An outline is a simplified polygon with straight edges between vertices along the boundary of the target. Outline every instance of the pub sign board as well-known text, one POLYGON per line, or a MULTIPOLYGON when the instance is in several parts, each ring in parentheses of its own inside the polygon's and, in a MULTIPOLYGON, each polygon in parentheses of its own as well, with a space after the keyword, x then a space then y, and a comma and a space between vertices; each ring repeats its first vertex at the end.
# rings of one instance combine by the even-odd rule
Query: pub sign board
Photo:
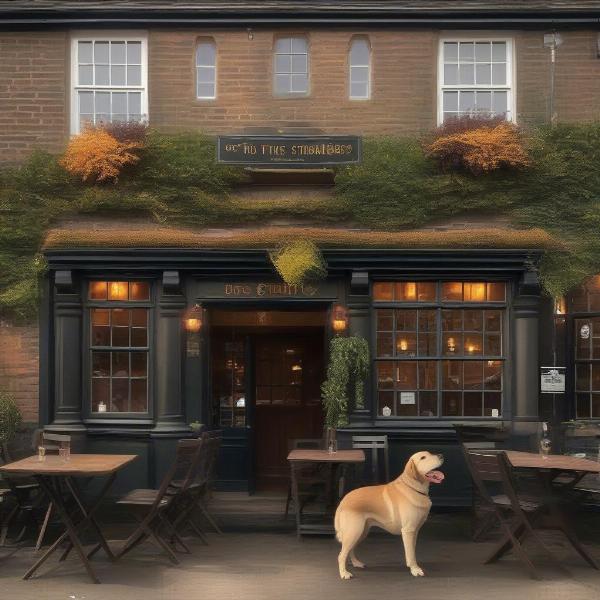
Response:
POLYGON ((328 166, 359 163, 362 157, 362 139, 357 136, 311 136, 289 135, 276 136, 264 135, 241 135, 237 136, 217 136, 217 159, 219 163, 252 166, 261 166, 293 168, 328 166))

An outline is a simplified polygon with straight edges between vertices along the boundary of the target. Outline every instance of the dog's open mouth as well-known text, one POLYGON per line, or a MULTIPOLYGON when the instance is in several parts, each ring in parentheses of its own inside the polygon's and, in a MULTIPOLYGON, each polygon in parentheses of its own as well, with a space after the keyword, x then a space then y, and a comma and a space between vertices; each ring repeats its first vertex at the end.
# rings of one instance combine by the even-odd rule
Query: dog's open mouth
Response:
POLYGON ((443 472, 436 470, 431 470, 425 474, 425 478, 431 483, 439 484, 444 480, 445 476, 443 472))

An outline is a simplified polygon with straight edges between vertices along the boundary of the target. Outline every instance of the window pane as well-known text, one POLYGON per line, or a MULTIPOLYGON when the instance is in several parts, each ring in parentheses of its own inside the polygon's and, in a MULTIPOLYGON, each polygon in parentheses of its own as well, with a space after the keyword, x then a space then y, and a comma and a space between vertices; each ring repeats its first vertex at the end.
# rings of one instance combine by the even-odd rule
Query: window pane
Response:
POLYGON ((464 301, 469 302, 484 302, 486 299, 486 283, 476 283, 466 282, 463 284, 464 294, 464 301))
POLYGON ((474 65, 470 64, 461 64, 459 68, 459 78, 460 84, 471 85, 475 84, 475 74, 474 65))
POLYGON ((463 351, 463 337, 461 333, 457 332, 452 332, 448 333, 444 333, 443 338, 443 342, 442 354, 450 356, 457 356, 462 355, 463 351))
POLYGON ((308 79, 307 75, 298 75, 292 75, 291 87, 292 85, 291 91, 297 93, 303 93, 308 91, 308 79))
POLYGON ((92 352, 92 377, 110 377, 110 352, 92 352))
POLYGON ((500 332, 502 323, 502 311, 495 311, 487 310, 484 311, 485 319, 485 328, 486 332, 500 332))
POLYGON ((484 416, 492 416, 501 417, 501 394, 497 392, 484 392, 484 416), (497 411, 495 415, 493 411, 497 411))
POLYGON ((111 379, 112 387, 111 403, 110 410, 113 412, 128 412, 129 406, 128 407, 129 389, 129 379, 111 379))
POLYGON ((141 42, 127 42, 127 63, 130 65, 134 64, 135 65, 141 65, 141 42))
POLYGON ((491 60, 491 42, 477 42, 475 45, 475 58, 477 62, 487 62, 491 60))
POLYGON ((396 325, 396 331, 416 331, 417 327, 417 309, 401 309, 395 311, 396 325))
POLYGON ((292 73, 292 59, 291 55, 277 55, 275 61, 275 65, 276 73, 292 73))
POLYGON ((596 418, 600 417, 600 394, 592 394, 592 409, 591 416, 592 418, 596 418))
POLYGON ((590 418, 591 414, 590 394, 577 394, 576 398, 577 418, 590 418))
POLYGON ((147 320, 148 310, 143 308, 138 309, 130 309, 131 317, 131 325, 134 327, 147 327, 147 320))
POLYGON ((138 120, 141 116, 141 92, 128 92, 128 112, 132 120, 138 120), (134 115, 138 115, 137 119, 134 119, 134 115))
POLYGON ((417 282, 397 282, 395 285, 395 300, 398 301, 413 302, 417 301, 417 282))
POLYGON ((417 389, 417 362, 410 362, 400 361, 396 363, 396 385, 399 390, 413 390, 417 389))
POLYGON ((497 61, 503 62, 507 60, 506 51, 506 42, 492 42, 492 60, 496 62, 497 61))
POLYGON ((500 361, 486 361, 484 364, 484 386, 486 390, 502 390, 502 366, 504 364, 500 361))
POLYGON ((99 309, 92 309, 91 314, 92 320, 92 324, 98 326, 108 326, 110 323, 110 311, 107 309, 103 309, 97 308, 99 309))
POLYGON ((461 282, 442 282, 442 300, 447 301, 462 301, 463 297, 463 288, 461 282))
POLYGON ((145 301, 149 300, 149 283, 145 282, 132 282, 129 288, 130 300, 135 301, 145 301))
POLYGON ((419 415, 425 417, 430 417, 437 416, 437 392, 427 392, 419 391, 419 415))
POLYGON ((495 114, 502 114, 506 113, 507 109, 507 92, 500 92, 496 91, 493 95, 493 103, 492 107, 495 114))
POLYGON ((131 382, 131 412, 147 412, 147 379, 133 379, 131 382))
POLYGON ((305 38, 292 38, 292 44, 291 49, 292 53, 307 53, 307 42, 305 38))
POLYGON ((212 43, 207 42, 198 44, 197 53, 197 66, 209 66, 214 67, 216 64, 216 46, 212 43))
POLYGON ((101 281, 97 281, 95 282, 90 282, 89 289, 89 295, 90 299, 103 300, 107 300, 107 282, 101 281))
POLYGON ((462 331, 463 327, 463 310, 459 309, 452 310, 442 310, 442 329, 445 331, 462 331))
POLYGON ((110 382, 108 378, 101 379, 99 378, 93 378, 91 385, 91 396, 92 412, 99 412, 99 405, 103 403, 105 412, 107 409, 109 404, 110 382))
POLYGON ((462 415, 462 396, 461 392, 444 392, 442 395, 442 412, 443 416, 457 416, 462 415))
POLYGON ((148 345, 147 340, 147 329, 134 327, 131 331, 131 347, 145 347, 148 345))
POLYGON ((377 332, 377 357, 393 357, 393 334, 385 332, 377 332))
POLYGON ((378 414, 381 416, 392 416, 395 414, 394 405, 394 392, 381 392, 381 390, 378 394, 378 403, 379 407, 378 414), (386 415, 389 410, 390 415, 386 415))
POLYGON ((464 331, 483 331, 483 311, 479 310, 463 310, 464 318, 464 331))
POLYGON ((110 114, 110 92, 96 92, 95 97, 95 110, 96 114, 110 114))
POLYGON ((475 334, 469 333, 464 336, 464 351, 465 355, 472 356, 481 355, 483 352, 483 342, 481 334, 475 334))
POLYGON ((449 62, 451 61, 454 62, 458 61, 458 43, 454 42, 444 42, 444 61, 449 62))
POLYGON ((79 75, 78 80, 79 85, 93 85, 93 65, 80 65, 78 68, 79 75))
POLYGON ((116 327, 112 326, 112 337, 111 342, 112 346, 117 347, 127 347, 130 345, 129 334, 129 327, 116 327))
POLYGON ((141 85, 141 66, 133 65, 135 66, 127 66, 127 85, 132 86, 136 86, 141 85))
POLYGON ((370 52, 368 42, 362 39, 355 39, 352 43, 350 54, 350 59, 351 65, 369 65, 369 56, 370 52))
POLYGON ((109 72, 110 67, 107 65, 101 65, 95 64, 95 85, 99 85, 108 86, 110 83, 110 70, 109 72))
POLYGON ((287 75, 281 75, 277 74, 275 80, 275 87, 276 93, 281 94, 288 94, 291 90, 291 76, 287 75))
POLYGON ((506 85, 506 64, 492 64, 492 85, 506 85))
POLYGON ((202 84, 208 83, 212 85, 214 81, 215 74, 215 70, 212 68, 204 68, 202 67, 198 69, 198 82, 202 84))
POLYGON ((458 91, 452 92, 446 91, 443 95, 443 106, 445 111, 458 111, 458 99, 459 95, 458 91))
POLYGON ((275 48, 276 53, 291 53, 292 49, 292 42, 291 38, 281 38, 276 41, 275 48))
POLYGON ((393 283, 389 282, 375 282, 373 285, 373 296, 374 300, 381 301, 393 301, 393 283))
POLYGON ((124 65, 126 62, 126 46, 125 42, 117 41, 113 41, 110 46, 110 50, 111 64, 120 64, 124 65))
POLYGON ((352 82, 351 85, 350 94, 352 98, 367 98, 369 95, 369 89, 367 83, 356 83, 352 82))
POLYGON ((396 337, 396 354, 399 356, 407 356, 414 357, 416 354, 417 336, 413 333, 399 333, 396 337))
POLYGON ((126 67, 123 65, 111 65, 111 85, 116 86, 124 86, 126 83, 126 67))
POLYGON ((131 352, 131 377, 147 377, 147 356, 146 352, 131 352))
POLYGON ((491 84, 491 64, 482 63, 484 64, 477 64, 475 73, 476 83, 479 85, 487 85, 491 84))
POLYGON ((437 361, 419 361, 418 366, 418 388, 428 390, 437 390, 437 361))
POLYGON ((112 114, 127 114, 127 92, 116 92, 112 94, 112 114))
POLYGON ((453 390, 454 389, 463 389, 462 366, 462 361, 443 361, 443 389, 453 390))
POLYGON ((459 60, 462 62, 473 62, 474 58, 474 43, 470 42, 461 42, 459 49, 459 60))
POLYGON ((92 42, 78 42, 78 63, 82 64, 86 63, 89 64, 93 62, 93 46, 92 42))
POLYGON ((129 352, 112 352, 112 377, 129 377, 129 352))
POLYGON ((393 362, 377 362, 377 370, 378 388, 394 388, 394 383, 393 362))
POLYGON ((483 410, 482 392, 464 392, 464 416, 482 416, 483 410))
POLYGON ((307 73, 308 68, 307 59, 307 55, 293 55, 292 58, 292 62, 291 64, 293 73, 307 73))
POLYGON ((393 331, 393 310, 391 309, 376 310, 377 322, 377 329, 380 331, 393 331))
POLYGON ((444 64, 444 85, 455 85, 459 83, 459 68, 458 64, 444 64))
POLYGON ((96 65, 103 64, 107 65, 109 62, 109 42, 95 42, 94 47, 94 61, 96 65))
POLYGON ((476 94, 477 111, 481 113, 487 114, 491 113, 492 107, 492 93, 488 92, 478 91, 476 94))

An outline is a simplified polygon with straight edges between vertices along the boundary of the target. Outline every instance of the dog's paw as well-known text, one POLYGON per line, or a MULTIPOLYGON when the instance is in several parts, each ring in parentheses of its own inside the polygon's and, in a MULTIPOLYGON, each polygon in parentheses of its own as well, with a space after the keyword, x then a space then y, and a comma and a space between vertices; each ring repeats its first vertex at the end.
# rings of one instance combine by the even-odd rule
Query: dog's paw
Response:
POLYGON ((340 572, 340 575, 341 579, 346 580, 350 579, 353 577, 352 573, 351 573, 347 571, 342 571, 344 572, 340 572))
POLYGON ((364 563, 357 559, 352 559, 351 557, 351 562, 353 566, 353 567, 362 569, 365 568, 366 565, 364 563))
POLYGON ((410 568, 411 573, 414 577, 418 577, 423 576, 425 575, 423 570, 418 566, 413 566, 411 567, 410 568))

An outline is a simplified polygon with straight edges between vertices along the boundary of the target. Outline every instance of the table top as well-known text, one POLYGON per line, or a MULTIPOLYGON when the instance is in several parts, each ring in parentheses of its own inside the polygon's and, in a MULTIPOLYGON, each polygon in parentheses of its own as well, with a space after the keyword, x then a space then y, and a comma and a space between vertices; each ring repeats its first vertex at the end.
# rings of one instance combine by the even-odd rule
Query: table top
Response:
POLYGON ((345 450, 339 450, 331 454, 328 450, 310 449, 294 449, 288 454, 287 461, 314 462, 339 463, 360 463, 365 461, 365 455, 363 451, 359 449, 345 450))
POLYGON ((514 467, 520 468, 554 469, 566 471, 583 471, 593 473, 600 473, 600 463, 592 460, 565 455, 549 455, 545 457, 539 453, 535 453, 507 450, 506 454, 510 462, 514 467))
POLYGON ((47 455, 40 461, 37 455, 32 456, 1 466, 0 472, 15 474, 54 476, 98 476, 112 474, 136 459, 137 455, 80 454, 79 454, 71 454, 69 461, 57 455, 47 455))

